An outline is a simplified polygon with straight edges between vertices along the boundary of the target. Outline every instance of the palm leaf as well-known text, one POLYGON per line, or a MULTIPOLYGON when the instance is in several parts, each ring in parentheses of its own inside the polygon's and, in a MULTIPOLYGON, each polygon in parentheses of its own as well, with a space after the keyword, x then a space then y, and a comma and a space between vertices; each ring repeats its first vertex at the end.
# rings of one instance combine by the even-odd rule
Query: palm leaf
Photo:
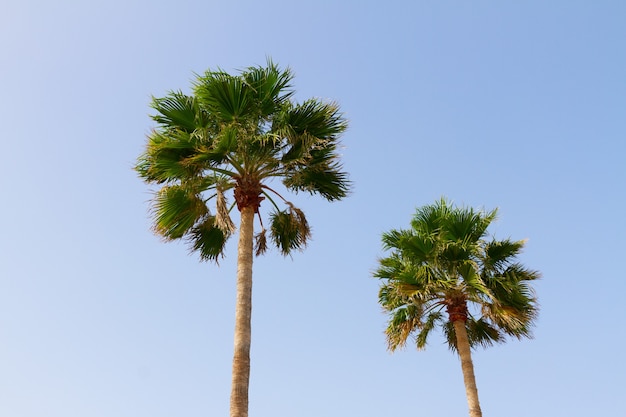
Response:
POLYGON ((193 159, 197 151, 197 143, 190 134, 180 131, 169 132, 167 135, 161 132, 155 130, 148 137, 148 143, 145 152, 138 158, 138 162, 135 168, 141 177, 149 182, 162 183, 177 181, 184 178, 194 177, 200 175, 204 168, 202 161, 196 161, 193 159))
POLYGON ((266 117, 275 113, 293 94, 290 83, 293 78, 293 74, 289 68, 282 70, 269 59, 266 67, 250 67, 241 75, 254 94, 256 101, 260 103, 260 112, 262 117, 266 117))
POLYGON ((243 118, 250 113, 254 111, 254 101, 251 90, 242 79, 241 77, 233 76, 223 72, 215 72, 207 71, 204 76, 199 76, 194 87, 194 93, 202 105, 222 123, 236 122, 243 118))
POLYGON ((296 249, 303 249, 306 245, 307 241, 310 236, 310 228, 306 219, 302 211, 292 206, 288 210, 278 211, 274 211, 271 215, 271 236, 275 244, 281 251, 283 255, 287 255, 296 249))
POLYGON ((443 322, 444 318, 443 314, 439 311, 435 311, 428 314, 427 319, 422 323, 418 333, 415 339, 417 350, 422 350, 426 348, 427 342, 429 336, 435 328, 443 322))
POLYGON ((484 249, 484 253, 482 260, 485 271, 494 272, 502 271, 521 251, 524 245, 525 241, 522 240, 518 241, 513 241, 509 239, 501 240, 494 240, 491 241, 485 244, 484 249))
POLYGON ((409 304, 397 309, 393 311, 387 328, 385 332, 387 337, 388 348, 393 351, 406 345, 407 339, 415 329, 421 327, 421 314, 419 306, 409 304))
POLYGON ((155 231, 167 240, 177 239, 182 237, 201 219, 208 214, 208 210, 202 199, 199 196, 180 186, 168 186, 162 188, 155 196, 152 207, 154 219, 154 227, 155 231))
POLYGON ((312 194, 318 194, 330 201, 334 201, 346 197, 350 189, 350 184, 347 173, 343 172, 340 165, 332 163, 327 165, 319 164, 317 165, 313 164, 304 166, 291 172, 284 176, 283 184, 289 189, 296 192, 301 191, 306 191, 312 194))
POLYGON ((215 217, 211 216, 206 216, 203 220, 190 230, 187 239, 193 252, 199 253, 201 261, 212 261, 217 262, 219 258, 223 255, 225 244, 228 238, 226 234, 215 225, 215 217))
POLYGON ((198 121, 200 118, 198 106, 194 98, 186 95, 179 91, 171 92, 164 98, 154 98, 153 96, 151 106, 159 113, 151 117, 163 127, 169 129, 177 129, 185 132, 190 133, 197 129, 199 125, 198 121))

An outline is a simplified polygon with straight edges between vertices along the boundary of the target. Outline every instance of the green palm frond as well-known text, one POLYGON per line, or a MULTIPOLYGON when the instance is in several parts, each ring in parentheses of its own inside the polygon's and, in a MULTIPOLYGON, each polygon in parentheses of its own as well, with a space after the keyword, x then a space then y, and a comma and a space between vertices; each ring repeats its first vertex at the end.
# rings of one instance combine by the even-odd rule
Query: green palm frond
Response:
POLYGON ((496 273, 506 267, 516 256, 520 254, 525 242, 524 240, 517 241, 513 241, 509 239, 503 240, 492 240, 484 245, 484 253, 481 257, 485 271, 496 273))
POLYGON ((490 212, 477 211, 471 208, 467 208, 460 210, 453 210, 450 216, 446 217, 445 227, 446 239, 457 242, 466 243, 478 242, 486 233, 488 227, 495 219, 497 215, 497 209, 490 212))
POLYGON ((449 202, 443 198, 434 204, 421 207, 417 209, 411 221, 411 227, 415 233, 425 236, 432 235, 436 235, 441 229, 443 220, 448 216, 452 208, 449 202))
POLYGON ((489 347, 496 343, 499 343, 503 341, 501 329, 491 324, 486 320, 482 318, 476 320, 472 319, 467 321, 467 331, 469 340, 471 346, 489 347))
POLYGON ((288 144, 282 156, 281 161, 288 169, 284 178, 284 183, 286 187, 295 191, 307 191, 313 194, 319 194, 330 201, 340 199, 346 196, 350 188, 350 183, 347 175, 343 172, 341 164, 337 160, 337 138, 347 127, 347 123, 334 103, 324 103, 317 100, 309 100, 301 105, 287 109, 274 122, 273 129, 280 135, 285 137, 288 144))
POLYGON ((434 311, 427 315, 426 319, 418 329, 418 333, 415 338, 416 346, 418 350, 422 350, 426 347, 429 336, 436 327, 442 325, 445 321, 443 313, 440 311, 434 311))
POLYGON ((449 321, 445 321, 442 325, 443 334, 449 349, 453 351, 458 351, 457 346, 457 342, 456 333, 454 327, 453 322, 449 321))
POLYGON ((261 116, 266 117, 274 114, 293 94, 290 83, 293 78, 293 74, 289 68, 282 70, 269 59, 266 67, 250 67, 243 73, 243 77, 246 83, 251 89, 260 104, 261 116))
POLYGON ((159 183, 163 183, 175 181, 185 178, 198 176, 204 168, 202 164, 192 159, 196 155, 197 143, 189 134, 182 131, 174 131, 167 134, 154 130, 148 137, 148 143, 145 151, 138 159, 136 169, 141 176, 150 182, 159 183))
POLYGON ((433 259, 437 256, 438 250, 436 239, 429 235, 425 236, 421 235, 411 235, 409 239, 407 239, 403 246, 403 252, 407 258, 422 263, 426 263, 433 259))
MULTIPOLYGON (((213 146, 209 146, 199 145, 194 149, 194 153, 186 157, 180 164, 185 167, 197 168, 198 175, 204 175, 219 174, 231 179, 237 176, 239 168, 229 157, 232 152, 227 147, 223 146, 228 139, 220 135, 215 141, 213 146)), ((191 176, 182 178, 190 178, 191 176)))
POLYGON ((206 216, 202 221, 192 228, 186 238, 190 245, 191 251, 199 253, 201 261, 210 261, 217 262, 219 258, 223 256, 225 246, 228 236, 215 225, 215 217, 211 216, 206 216))
POLYGON ((155 195, 153 205, 154 227, 155 231, 167 240, 177 239, 182 237, 200 220, 208 214, 208 209, 201 198, 183 187, 176 185, 164 187, 155 195))
POLYGON ((405 346, 409 337, 414 331, 416 329, 421 327, 421 314, 419 306, 411 304, 409 304, 393 311, 387 328, 385 332, 387 337, 388 348, 392 351, 405 346))
POLYGON ((462 278, 462 285, 466 293, 467 298, 478 303, 492 299, 494 295, 492 293, 481 277, 478 264, 472 260, 466 260, 458 266, 456 270, 462 278))
POLYGON ((300 209, 290 206, 289 209, 281 211, 274 211, 271 215, 271 236, 275 244, 281 251, 283 255, 287 255, 297 249, 304 249, 310 236, 310 228, 304 214, 300 209))
POLYGON ((339 106, 335 103, 326 103, 316 99, 310 99, 298 105, 284 108, 283 112, 280 117, 274 120, 274 129, 280 132, 283 129, 289 128, 286 132, 288 138, 292 144, 301 139, 302 135, 306 135, 310 138, 309 143, 313 144, 324 141, 334 141, 342 133, 347 129, 347 122, 340 111, 339 106))
POLYGON ((200 127, 206 127, 209 123, 208 116, 201 112, 194 97, 186 95, 179 91, 175 92, 170 92, 165 98, 152 98, 151 107, 157 111, 157 114, 152 117, 159 125, 169 130, 180 130, 190 134, 200 127))
POLYGON ((378 297, 380 305, 385 311, 389 312, 403 305, 403 302, 398 302, 398 298, 396 295, 396 290, 395 286, 383 283, 379 289, 378 297))
POLYGON ((516 263, 508 268, 502 275, 489 277, 486 281, 494 295, 494 302, 483 305, 483 315, 498 326, 506 334, 519 338, 526 337, 532 337, 531 328, 538 314, 538 306, 534 291, 528 282, 538 278, 539 274, 535 271, 529 270, 516 263))
POLYGON ((318 194, 330 201, 339 200, 347 196, 350 190, 350 182, 346 173, 342 171, 341 165, 333 162, 316 164, 313 160, 311 164, 295 169, 284 176, 283 184, 289 189, 296 192, 301 191, 305 191, 311 194, 318 194))
POLYGON ((394 283, 381 286, 379 293, 379 301, 382 307, 391 314, 386 332, 388 347, 392 351, 405 346, 408 338, 413 334, 418 349, 423 349, 432 330, 442 323, 443 317, 441 310, 442 306, 432 294, 428 295, 423 292, 403 289, 394 283))
POLYGON ((237 152, 239 144, 239 137, 240 133, 236 125, 225 125, 216 137, 215 144, 211 151, 215 154, 212 159, 221 163, 225 161, 228 155, 232 154, 237 152))
POLYGON ((253 92, 241 77, 231 75, 224 72, 219 72, 207 71, 203 76, 199 76, 194 85, 194 93, 202 106, 206 108, 208 112, 215 115, 217 119, 224 123, 239 122, 243 121, 255 109, 254 102, 253 92))
MULTIPOLYGON (((409 231, 405 230, 399 230, 393 229, 389 231, 382 234, 382 238, 383 248, 386 250, 392 250, 396 248, 399 248, 401 243, 401 239, 405 239, 413 235, 409 231)), ((394 254, 396 253, 394 250, 394 254)))

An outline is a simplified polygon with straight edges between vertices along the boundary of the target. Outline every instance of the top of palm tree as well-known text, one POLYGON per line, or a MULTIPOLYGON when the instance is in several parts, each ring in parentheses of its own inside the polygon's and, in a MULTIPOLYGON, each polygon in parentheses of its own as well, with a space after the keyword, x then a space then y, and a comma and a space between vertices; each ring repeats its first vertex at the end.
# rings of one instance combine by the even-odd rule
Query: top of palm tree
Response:
MULTIPOLYGON (((272 179, 280 179, 287 189, 295 192, 306 191, 332 201, 344 198, 350 189, 350 182, 338 159, 338 139, 348 126, 336 103, 310 99, 300 103, 293 102, 291 84, 293 75, 290 69, 282 70, 269 59, 267 65, 250 67, 234 75, 219 70, 206 72, 195 79, 192 94, 188 95, 180 91, 171 91, 164 98, 152 98, 156 126, 148 136, 146 150, 138 159, 135 169, 146 182, 161 185, 152 203, 155 231, 167 240, 185 238, 204 260, 216 260, 222 254, 225 242, 235 229, 229 214, 235 206, 240 210, 251 206, 257 214, 262 201, 267 200, 272 208, 270 233, 273 241, 284 255, 305 246, 310 232, 304 213, 268 185, 272 179), (234 204, 228 202, 227 194, 233 192, 234 204)), ((267 248, 264 226, 257 237, 257 255, 267 248)))
POLYGON ((460 320, 465 322, 471 346, 488 346, 496 342, 504 342, 506 334, 517 338, 531 337, 531 328, 538 311, 538 304, 529 282, 539 278, 540 274, 523 266, 517 259, 526 241, 498 240, 488 234, 487 229, 496 217, 497 210, 489 211, 455 207, 443 198, 434 204, 418 208, 412 220, 410 229, 392 230, 383 234, 382 240, 385 249, 391 252, 389 256, 382 258, 374 276, 382 280, 379 298, 381 304, 391 317, 386 331, 388 344, 391 350, 404 346, 409 336, 414 335, 418 349, 424 348, 431 331, 438 326, 442 327, 450 348, 456 349, 453 321, 460 320))

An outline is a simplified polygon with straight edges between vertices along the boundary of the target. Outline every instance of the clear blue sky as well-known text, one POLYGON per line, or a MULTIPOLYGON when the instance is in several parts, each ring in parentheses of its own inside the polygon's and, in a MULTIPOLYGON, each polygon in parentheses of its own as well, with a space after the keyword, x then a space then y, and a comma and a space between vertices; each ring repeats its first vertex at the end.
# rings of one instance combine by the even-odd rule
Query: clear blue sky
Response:
POLYGON ((297 98, 319 97, 339 102, 351 125, 343 137, 345 166, 356 186, 350 199, 330 204, 301 195, 293 198, 308 214, 315 237, 306 251, 285 259, 274 251, 255 261, 250 416, 460 416, 468 414, 459 362, 435 336, 424 353, 411 348, 392 355, 385 350, 385 318, 377 304, 378 284, 370 275, 382 253, 380 233, 407 225, 415 208, 445 195, 459 204, 500 209, 500 219, 494 229, 498 237, 529 238, 522 262, 544 273, 537 287, 542 309, 534 340, 516 341, 474 353, 478 387, 485 416, 626 416, 626 357, 624 245, 626 186, 626 3, 620 0, 512 1, 196 1, 4 0, 0 17, 0 135, 2 161, 0 221, 0 417, 118 417, 227 416, 233 334, 236 251, 231 247, 219 267, 197 261, 182 244, 164 244, 150 232, 149 191, 131 169, 151 127, 149 100, 171 89, 188 90, 193 74, 220 67, 229 71, 265 62, 266 56, 294 70, 297 98))

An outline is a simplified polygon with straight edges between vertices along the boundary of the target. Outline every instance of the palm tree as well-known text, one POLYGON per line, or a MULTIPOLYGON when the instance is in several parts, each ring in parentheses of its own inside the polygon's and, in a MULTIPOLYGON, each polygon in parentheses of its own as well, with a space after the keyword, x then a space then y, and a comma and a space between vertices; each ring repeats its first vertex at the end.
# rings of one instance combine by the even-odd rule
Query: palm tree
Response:
POLYGON ((379 303, 390 316, 386 333, 388 347, 391 351, 405 346, 409 336, 413 336, 418 350, 424 349, 431 331, 438 327, 442 329, 449 347, 460 356, 470 417, 482 417, 471 356, 471 349, 477 346, 486 347, 498 342, 504 342, 507 335, 518 338, 531 337, 530 329, 538 312, 537 302, 529 282, 539 278, 539 273, 526 268, 515 259, 524 246, 525 241, 498 240, 488 235, 487 228, 496 217, 497 211, 479 211, 469 208, 456 208, 444 198, 434 204, 418 208, 408 230, 392 230, 382 235, 384 248, 391 251, 390 256, 381 259, 374 276, 382 280, 379 296, 379 303))
POLYGON ((135 168, 143 180, 160 187, 151 203, 155 231, 167 241, 182 239, 188 243, 192 252, 197 252, 202 260, 217 262, 223 255, 226 242, 236 229, 230 215, 235 206, 240 214, 237 267, 237 291, 234 348, 230 413, 232 417, 248 416, 248 395, 250 364, 252 264, 254 250, 257 256, 265 252, 268 246, 267 232, 259 209, 265 198, 269 203, 269 237, 283 255, 305 248, 311 233, 304 213, 269 186, 272 180, 279 179, 288 191, 316 193, 329 201, 340 200, 348 194, 350 183, 338 160, 338 138, 348 125, 336 104, 313 99, 298 103, 292 100, 293 92, 290 85, 293 75, 289 69, 283 70, 269 60, 266 67, 250 67, 234 75, 218 70, 198 75, 193 85, 193 94, 187 95, 179 91, 172 91, 162 98, 153 98, 152 105, 157 114, 152 117, 158 126, 148 135, 145 152, 139 157, 135 168), (260 222, 260 231, 254 235, 255 217, 260 222), (227 202, 230 191, 234 199, 234 204, 227 202))

